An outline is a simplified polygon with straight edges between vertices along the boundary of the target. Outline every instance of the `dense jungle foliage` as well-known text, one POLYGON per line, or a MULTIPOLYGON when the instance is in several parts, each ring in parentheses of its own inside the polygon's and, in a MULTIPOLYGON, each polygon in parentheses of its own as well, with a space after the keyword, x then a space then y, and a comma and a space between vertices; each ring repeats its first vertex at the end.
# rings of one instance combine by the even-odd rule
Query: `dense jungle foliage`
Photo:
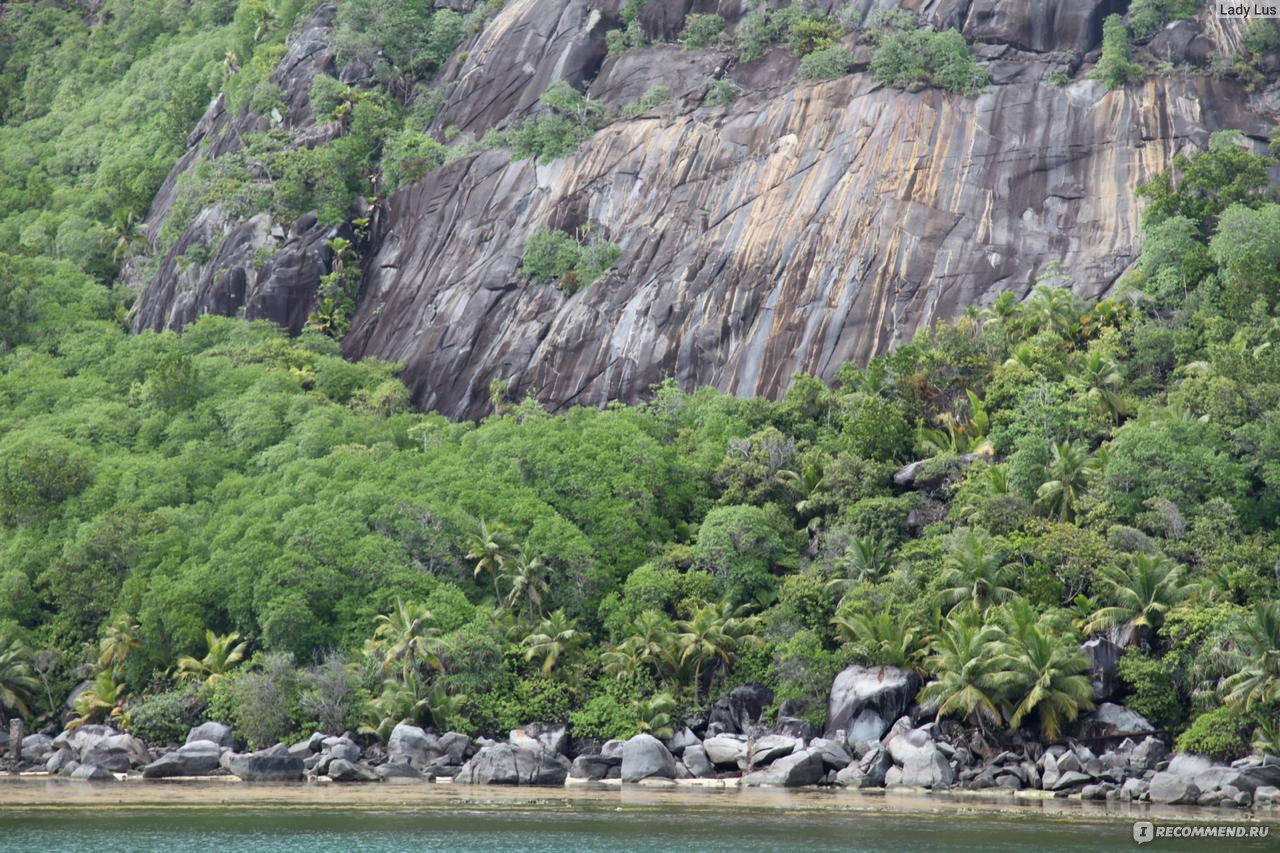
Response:
MULTIPOLYGON (((571 722, 578 734, 606 737, 663 730, 737 683, 763 682, 789 710, 821 722, 832 677, 852 661, 913 668, 930 679, 921 700, 994 732, 1025 725, 1055 739, 1091 704, 1081 642, 1102 633, 1124 644, 1128 705, 1183 736, 1182 746, 1227 757, 1277 745, 1280 704, 1280 205, 1269 182, 1275 163, 1228 133, 1141 189, 1147 204, 1143 256, 1109 299, 1088 304, 1071 295, 1069 269, 1051 268, 1024 302, 1009 293, 863 367, 844 366, 833 388, 802 375, 779 402, 658 386, 647 403, 551 414, 494 386, 494 415, 474 424, 413 412, 394 364, 343 361, 331 337, 209 317, 178 334, 126 334, 127 295, 111 288, 136 223, 213 93, 270 100, 262 85, 307 2, 283 0, 106 0, 93 27, 72 3, 11 3, 0 16, 0 708, 0 715, 61 724, 67 696, 79 720, 119 718, 132 732, 170 740, 201 716, 228 720, 254 745, 357 726, 383 731, 401 719, 489 734, 534 720, 571 722)), ((431 67, 445 48, 400 39, 384 55, 396 67, 431 67)), ((344 44, 401 32, 365 3, 374 23, 345 18, 344 44)), ((580 265, 550 250, 580 240, 548 238, 548 251, 525 258, 550 278, 580 265)), ((405 2, 425 31, 456 47, 452 22, 405 2)), ((722 36, 714 21, 693 22, 685 40, 710 43, 722 36)))

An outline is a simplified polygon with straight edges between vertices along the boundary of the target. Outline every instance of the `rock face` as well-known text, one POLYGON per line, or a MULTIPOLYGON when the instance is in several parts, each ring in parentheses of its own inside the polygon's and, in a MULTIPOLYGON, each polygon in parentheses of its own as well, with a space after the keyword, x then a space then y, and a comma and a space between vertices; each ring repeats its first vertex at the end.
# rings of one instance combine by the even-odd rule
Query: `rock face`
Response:
POLYGON ((764 711, 773 700, 773 692, 763 685, 746 685, 737 687, 719 698, 710 711, 709 725, 715 727, 719 732, 736 733, 744 733, 753 725, 759 721, 764 711))
POLYGON ((1119 672, 1119 662, 1124 649, 1107 639, 1099 637, 1090 640, 1081 645, 1081 649, 1086 655, 1090 662, 1091 678, 1094 701, 1103 701, 1113 698, 1124 688, 1119 672))
POLYGON ((844 730, 847 743, 854 745, 865 741, 878 740, 885 734, 892 722, 902 716, 911 705, 921 684, 915 674, 892 667, 865 667, 855 664, 838 674, 832 686, 828 704, 827 737, 834 737, 837 731, 844 730))
POLYGON ((1108 737, 1137 737, 1154 731, 1154 728, 1146 718, 1122 705, 1111 703, 1104 703, 1081 721, 1080 728, 1082 736, 1091 738, 1108 737))
MULTIPOLYGON (((573 155, 550 164, 511 160, 505 148, 462 157, 393 194, 377 207, 362 264, 364 284, 344 353, 403 362, 415 404, 459 418, 487 414, 491 380, 505 380, 514 398, 531 392, 554 408, 636 399, 661 378, 743 394, 779 395, 797 370, 830 379, 845 361, 864 361, 937 319, 990 303, 1005 289, 1024 296, 1053 261, 1064 262, 1080 295, 1105 293, 1137 256, 1140 209, 1132 190, 1217 129, 1239 128, 1261 140, 1274 122, 1264 95, 1251 98, 1236 81, 1197 75, 1157 76, 1112 92, 1082 77, 1061 87, 1046 79, 1068 62, 1062 52, 1088 53, 1098 47, 1103 16, 1128 5, 1122 0, 859 0, 838 11, 856 21, 876 8, 903 6, 934 26, 959 28, 987 63, 993 86, 977 97, 886 89, 862 71, 820 84, 796 80, 796 60, 782 47, 746 64, 719 50, 685 51, 663 43, 608 57, 604 32, 618 23, 618 5, 587 0, 518 0, 508 3, 431 83, 445 94, 429 132, 456 126, 469 139, 522 121, 550 82, 566 78, 614 113, 655 84, 671 90, 667 103, 601 129, 573 155), (573 295, 523 279, 518 270, 525 241, 540 229, 586 226, 622 251, 610 274, 573 295), (742 95, 725 107, 701 107, 707 79, 724 74, 741 86, 742 95)), ((133 329, 180 328, 206 312, 270 319, 296 332, 332 262, 324 242, 339 233, 306 216, 290 224, 262 215, 239 220, 219 205, 201 212, 174 244, 149 282, 140 282, 141 264, 124 276, 140 290, 133 329)), ((287 104, 278 123, 296 145, 313 145, 342 131, 311 117, 306 96, 315 73, 333 71, 332 4, 325 4, 307 21, 272 76, 287 104)), ((241 136, 270 127, 269 117, 229 112, 222 98, 211 105, 147 215, 151 239, 172 212, 180 175, 239 146, 241 136)), ((640 20, 651 40, 673 39, 688 11, 714 9, 734 26, 742 4, 647 3, 640 20)), ((1239 27, 1208 20, 1168 49, 1199 55, 1233 52, 1239 27)), ((358 81, 364 73, 353 64, 341 76, 358 81)))

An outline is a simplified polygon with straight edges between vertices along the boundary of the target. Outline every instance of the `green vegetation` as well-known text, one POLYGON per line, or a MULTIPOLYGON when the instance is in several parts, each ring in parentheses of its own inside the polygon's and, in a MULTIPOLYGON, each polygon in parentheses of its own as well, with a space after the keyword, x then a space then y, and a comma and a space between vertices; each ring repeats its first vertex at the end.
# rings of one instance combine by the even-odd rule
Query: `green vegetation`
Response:
POLYGON ((1168 23, 1176 19, 1193 17, 1204 7, 1200 0, 1135 0, 1130 6, 1127 15, 1128 25, 1134 39, 1138 41, 1145 41, 1153 36, 1168 23))
POLYGON ((802 78, 812 80, 830 80, 839 78, 848 72, 853 63, 853 57, 850 51, 842 46, 837 45, 816 50, 804 56, 800 65, 800 74, 802 78))
POLYGON ((875 79, 889 86, 914 91, 933 86, 955 94, 976 95, 988 84, 987 72, 974 60, 962 35, 954 30, 939 32, 914 27, 914 21, 892 20, 883 28, 872 33, 878 44, 869 69, 875 79))
POLYGON ((725 26, 725 21, 721 16, 714 14, 695 14, 687 15, 679 38, 685 49, 701 49, 709 47, 720 40, 725 26))
MULTIPOLYGON (((621 253, 619 248, 596 238, 588 228, 582 228, 574 235, 555 230, 543 230, 532 234, 526 243, 521 262, 521 273, 535 283, 547 284, 556 281, 558 287, 568 295, 595 282, 617 261, 621 253)), ((495 574, 494 565, 487 568, 490 574, 495 574)))
POLYGON ((620 117, 624 119, 634 118, 650 111, 670 99, 672 93, 664 86, 653 86, 646 90, 637 101, 624 106, 620 112, 620 117))
POLYGON ((1142 73, 1142 68, 1130 61, 1130 48, 1129 33, 1121 16, 1113 14, 1104 20, 1102 55, 1098 63, 1089 76, 1100 81, 1109 89, 1121 88, 1132 79, 1140 77, 1142 73))
POLYGON ((507 134, 514 160, 536 157, 539 163, 548 163, 574 153, 582 142, 591 136, 604 120, 604 108, 581 93, 563 79, 553 84, 539 98, 545 110, 507 134))
MULTIPOLYGON (((758 681, 817 721, 833 674, 852 661, 909 667, 927 677, 935 714, 994 730, 1028 726, 1054 739, 1091 706, 1080 642, 1096 631, 1130 643, 1120 668, 1134 708, 1183 733, 1182 747, 1226 758, 1275 743, 1280 699, 1280 615, 1275 564, 1280 552, 1280 339, 1280 205, 1268 183, 1271 162, 1222 135, 1143 187, 1145 247, 1119 298, 1088 304, 1072 294, 1065 269, 1050 267, 1023 303, 1007 292, 984 310, 932 328, 863 368, 843 366, 832 386, 802 375, 776 403, 658 385, 646 403, 548 413, 532 400, 506 401, 497 384, 494 415, 472 424, 414 412, 395 365, 342 360, 338 348, 359 282, 353 239, 329 244, 336 260, 308 329, 294 340, 263 324, 205 316, 181 334, 125 334, 115 270, 138 246, 137 220, 216 88, 243 105, 271 102, 266 76, 305 3, 224 2, 107 4, 111 24, 93 28, 55 3, 20 4, 0 19, 6 62, 0 81, 3 242, 0 271, 0 716, 51 721, 78 682, 77 721, 111 720, 160 742, 207 715, 230 721, 253 745, 293 739, 314 728, 385 731, 401 720, 491 734, 534 719, 571 722, 585 736, 664 732, 735 684, 758 681), (894 471, 922 461, 913 488, 894 483, 894 471)), ((424 134, 433 96, 424 90, 407 117, 399 99, 321 79, 311 103, 344 131, 332 144, 295 152, 273 131, 246 139, 243 151, 200 169, 178 200, 188 216, 207 203, 347 218, 354 194, 413 181, 458 151, 424 134)), ((957 35, 913 29, 899 19, 880 29, 879 74, 896 85, 977 91, 981 72, 957 35)), ((418 4, 366 4, 342 20, 345 51, 388 26, 387 70, 405 73, 442 61, 428 46, 453 20, 418 4)), ((522 275, 570 292, 600 278, 620 250, 582 230, 537 232, 523 249, 522 275)), ((605 119, 599 106, 563 82, 543 95, 543 112, 513 133, 519 154, 545 160, 568 154, 605 119)), ((750 13, 815 67, 834 57, 836 30, 818 18, 757 8, 750 13)), ((706 103, 729 99, 734 84, 716 80, 706 103)), ((650 90, 637 103, 649 110, 668 94, 650 90)))
POLYGON ((1273 21, 1268 19, 1258 18, 1249 21, 1245 26, 1242 38, 1242 44, 1252 58, 1260 58, 1280 49, 1280 30, 1273 21))
POLYGON ((741 89, 730 79, 721 78, 710 80, 707 85, 707 89, 703 99, 704 106, 713 107, 725 107, 732 103, 741 93, 741 89))

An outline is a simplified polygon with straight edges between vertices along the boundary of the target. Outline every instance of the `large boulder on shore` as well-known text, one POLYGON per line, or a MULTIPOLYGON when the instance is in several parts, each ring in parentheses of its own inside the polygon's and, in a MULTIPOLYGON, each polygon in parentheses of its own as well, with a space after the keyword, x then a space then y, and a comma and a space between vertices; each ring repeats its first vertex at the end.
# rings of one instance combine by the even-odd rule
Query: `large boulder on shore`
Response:
POLYGON ((745 738, 735 735, 723 734, 704 739, 702 746, 709 760, 715 765, 737 767, 744 758, 747 750, 747 743, 745 738))
POLYGON ((1157 773, 1150 781, 1148 792, 1151 802, 1162 804, 1195 804, 1199 798, 1200 790, 1194 781, 1178 774, 1165 771, 1157 773))
POLYGON ((581 755, 573 760, 569 773, 570 778, 592 781, 599 781, 608 777, 612 771, 619 767, 620 761, 598 754, 581 755))
POLYGON ((74 780, 95 782, 104 781, 116 781, 116 777, 114 773, 102 767, 88 764, 82 764, 70 773, 70 778, 74 780))
POLYGON ((442 756, 444 752, 439 739, 436 735, 425 732, 422 728, 404 723, 395 725, 387 742, 387 753, 390 761, 407 763, 419 770, 425 769, 442 756))
POLYGON ((166 754, 156 761, 144 766, 142 770, 143 778, 150 779, 209 775, 219 769, 222 749, 216 742, 205 740, 190 741, 178 750, 166 754))
POLYGON ((877 746, 872 748, 860 758, 858 762, 849 765, 838 773, 835 781, 839 786, 855 788, 880 788, 885 786, 888 772, 894 767, 893 760, 887 749, 877 746))
POLYGON ((804 741, 786 735, 772 734, 748 743, 748 751, 747 755, 740 765, 743 770, 753 770, 772 763, 776 760, 804 748, 804 741))
POLYGON ((657 778, 674 779, 676 774, 675 760, 664 744, 649 734, 641 733, 627 740, 623 748, 621 768, 621 777, 624 782, 637 782, 647 778, 657 778))
POLYGON ((531 723, 509 732, 509 743, 519 748, 545 748, 567 756, 570 751, 570 740, 566 725, 547 725, 539 723, 531 723))
POLYGON ((833 683, 828 704, 826 737, 834 737, 838 731, 844 731, 846 744, 852 745, 881 738, 893 722, 905 714, 910 707, 920 686, 920 680, 914 673, 891 667, 865 667, 855 664, 839 673, 833 683))
POLYGON ((234 749, 234 734, 231 727, 217 721, 210 721, 190 729, 185 742, 187 744, 202 741, 212 742, 223 748, 234 749))
POLYGON ((326 775, 334 782, 348 783, 353 782, 377 782, 382 778, 367 766, 341 758, 330 761, 326 775))
POLYGON ((499 743, 487 746, 478 751, 460 770, 454 778, 455 782, 467 784, 523 785, 563 785, 572 764, 566 757, 552 750, 516 747, 508 743, 499 743))
POLYGON ((748 774, 742 778, 741 784, 750 787, 756 786, 775 787, 798 787, 816 784, 823 779, 825 772, 822 756, 819 750, 805 749, 780 758, 764 769, 748 774))
POLYGON ((44 734, 32 734, 24 737, 21 742, 20 751, 21 760, 28 763, 43 763, 55 749, 54 739, 44 734))
POLYGON ((282 782, 301 781, 304 776, 305 767, 302 759, 285 751, 279 752, 272 749, 258 752, 231 756, 228 763, 230 772, 245 782, 282 782))
POLYGON ((746 733, 750 727, 758 723, 767 707, 773 703, 773 692, 763 685, 753 684, 737 687, 720 697, 712 707, 709 716, 709 726, 711 730, 722 733, 746 733))

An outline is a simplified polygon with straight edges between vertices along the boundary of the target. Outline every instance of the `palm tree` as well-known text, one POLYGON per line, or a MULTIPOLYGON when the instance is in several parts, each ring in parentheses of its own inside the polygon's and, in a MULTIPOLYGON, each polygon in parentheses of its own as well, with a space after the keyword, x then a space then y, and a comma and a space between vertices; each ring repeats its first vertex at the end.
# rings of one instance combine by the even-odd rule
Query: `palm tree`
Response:
POLYGON ((473 575, 477 577, 486 572, 492 576, 496 603, 502 600, 498 584, 498 576, 505 562, 505 552, 507 545, 507 536, 505 528, 497 524, 491 525, 482 518, 475 522, 468 544, 467 559, 475 560, 473 575))
POLYGON ((1119 392, 1124 380, 1115 361, 1097 352, 1092 352, 1086 356, 1080 364, 1079 375, 1087 390, 1087 396, 1092 401, 1116 423, 1125 412, 1125 404, 1119 392))
POLYGON ((1070 441, 1052 444, 1051 460, 1045 471, 1047 479, 1037 490, 1037 499, 1046 508, 1050 515, 1061 521, 1074 521, 1079 501, 1093 478, 1099 474, 1106 457, 1099 454, 1091 454, 1087 449, 1073 445, 1070 441))
POLYGON ((1106 566, 1099 571, 1099 579, 1106 592, 1106 597, 1111 603, 1096 611, 1085 628, 1086 633, 1100 632, 1119 626, 1124 626, 1131 631, 1130 642, 1138 640, 1143 631, 1155 632, 1161 627, 1169 610, 1189 597, 1196 588, 1193 583, 1182 583, 1182 567, 1164 555, 1139 553, 1132 556, 1127 569, 1116 566, 1106 566))
POLYGON ((381 656, 381 666, 384 673, 394 664, 400 663, 402 680, 407 683, 412 673, 417 673, 424 663, 440 672, 444 669, 438 653, 442 648, 439 629, 434 625, 434 616, 426 607, 397 599, 396 608, 389 614, 380 614, 375 617, 376 625, 372 649, 381 656))
POLYGON ((662 740, 671 738, 674 733, 674 712, 677 706, 675 699, 668 693, 659 693, 649 698, 634 701, 632 706, 636 719, 636 726, 639 731, 648 733, 662 740))
POLYGON ((863 581, 879 579, 888 568, 890 561, 890 550, 887 544, 873 533, 865 537, 854 537, 846 550, 842 562, 847 576, 830 579, 827 584, 827 588, 833 590, 846 590, 852 585, 863 581))
POLYGON ((795 499, 793 506, 797 516, 806 521, 813 513, 817 504, 816 497, 819 493, 824 480, 822 468, 817 465, 805 466, 803 472, 788 470, 779 470, 775 475, 775 479, 792 493, 795 499))
POLYGON ((94 681, 77 696, 75 706, 78 717, 70 722, 67 727, 73 729, 88 723, 98 722, 104 719, 118 719, 123 713, 122 702, 126 689, 125 685, 117 680, 116 673, 110 670, 100 671, 94 681))
POLYGON ((177 664, 179 678, 183 680, 198 680, 211 687, 244 660, 249 643, 245 641, 237 643, 240 638, 239 632, 234 632, 221 636, 215 634, 212 630, 206 629, 207 654, 200 661, 190 656, 180 657, 177 664))
POLYGON ((1006 600, 1014 595, 1014 590, 1009 586, 1013 573, 1012 567, 1005 565, 1001 554, 992 545, 989 536, 970 527, 958 544, 951 549, 944 561, 941 580, 945 587, 941 592, 945 603, 952 606, 968 601, 980 610, 988 604, 1006 600))
POLYGON ((692 618, 678 623, 681 652, 680 662, 693 665, 693 685, 695 701, 700 693, 702 677, 709 663, 713 670, 717 666, 729 667, 739 648, 745 645, 757 645, 762 641, 753 633, 758 624, 758 617, 743 617, 726 601, 712 604, 704 604, 693 613, 692 618))
POLYGON ((1004 636, 997 626, 984 624, 976 610, 950 616, 932 642, 932 653, 926 660, 926 668, 937 677, 920 691, 917 701, 936 710, 936 721, 948 716, 955 716, 972 723, 985 730, 986 724, 999 725, 1002 719, 999 707, 1001 696, 997 672, 998 643, 1004 636))
POLYGON ((678 666, 679 650, 673 624, 666 615, 656 610, 649 610, 641 613, 635 620, 635 632, 620 644, 611 648, 603 657, 605 670, 621 678, 648 666, 658 678, 668 682, 675 677, 678 666))
POLYGON ((107 626, 99 645, 100 652, 98 662, 101 667, 111 669, 118 672, 122 670, 129 656, 143 646, 137 635, 141 628, 129 615, 122 615, 107 626))
POLYGON ((40 684, 32 671, 30 657, 26 646, 8 632, 0 634, 0 725, 5 725, 9 721, 5 711, 13 711, 23 717, 31 717, 32 713, 28 704, 40 684))
POLYGON ((1280 702, 1280 602, 1259 602, 1249 618, 1241 627, 1237 641, 1238 670, 1224 681, 1223 686, 1228 703, 1248 711, 1280 702))
POLYGON ((505 575, 510 585, 505 601, 506 606, 510 609, 515 609, 522 601, 529 619, 541 619, 543 598, 549 588, 546 565, 540 556, 534 555, 526 542, 516 550, 511 570, 505 575))
POLYGON ((1040 331, 1051 329, 1065 338, 1071 338, 1085 308, 1084 303, 1067 288, 1041 284, 1035 287, 1031 296, 1022 306, 1022 316, 1027 323, 1040 331))
POLYGON ((1029 715, 1036 714, 1046 740, 1053 741, 1060 737, 1064 723, 1076 720, 1081 712, 1093 709, 1089 662, 1074 640, 1068 641, 1059 634, 1050 617, 1043 617, 1036 623, 1015 625, 1015 632, 997 645, 1001 652, 998 662, 1001 670, 994 675, 994 682, 1009 699, 1009 725, 1016 729, 1029 715))
POLYGON ((842 640, 854 647, 862 657, 872 664, 897 667, 914 671, 921 675, 925 674, 922 663, 927 651, 927 644, 903 618, 896 618, 885 612, 879 612, 871 615, 839 614, 831 620, 842 640))
POLYGON ((575 619, 569 618, 561 608, 542 620, 535 632, 524 638, 522 645, 526 650, 526 660, 531 661, 538 657, 542 662, 541 671, 544 676, 548 676, 561 664, 570 665, 576 657, 581 654, 581 648, 587 637, 583 631, 579 630, 575 619))

